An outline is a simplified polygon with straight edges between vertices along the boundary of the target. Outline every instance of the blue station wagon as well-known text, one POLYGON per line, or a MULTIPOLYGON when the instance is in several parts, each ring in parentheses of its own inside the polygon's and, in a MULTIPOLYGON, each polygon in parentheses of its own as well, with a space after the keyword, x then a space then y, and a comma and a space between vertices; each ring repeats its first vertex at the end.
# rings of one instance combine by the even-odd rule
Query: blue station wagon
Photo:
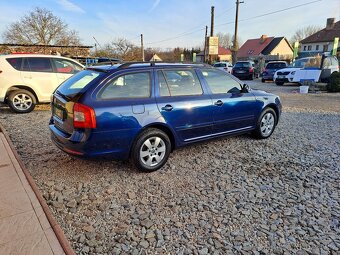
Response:
POLYGON ((148 172, 154 171, 162 167, 166 162, 172 150, 196 142, 227 135, 234 135, 249 133, 260 139, 267 138, 272 134, 278 122, 281 112, 281 103, 278 96, 261 91, 251 89, 236 78, 225 72, 203 64, 186 64, 152 63, 128 63, 88 68, 74 75, 59 86, 52 95, 52 115, 49 125, 53 142, 61 149, 67 153, 84 157, 107 156, 117 159, 125 160, 130 158, 140 170, 148 172))

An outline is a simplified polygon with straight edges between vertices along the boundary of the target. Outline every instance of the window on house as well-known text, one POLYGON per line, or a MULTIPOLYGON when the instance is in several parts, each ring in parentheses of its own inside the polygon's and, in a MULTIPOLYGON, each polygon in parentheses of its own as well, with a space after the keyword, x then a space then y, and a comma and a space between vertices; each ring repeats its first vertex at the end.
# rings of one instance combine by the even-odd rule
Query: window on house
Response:
POLYGON ((324 45, 323 46, 323 52, 327 52, 328 50, 328 45, 326 44, 324 45))
POLYGON ((306 51, 307 47, 308 46, 304 46, 304 51, 306 51))
POLYGON ((312 50, 312 46, 310 45, 308 45, 308 51, 311 51, 312 50))
POLYGON ((319 51, 319 45, 316 45, 316 51, 319 51))

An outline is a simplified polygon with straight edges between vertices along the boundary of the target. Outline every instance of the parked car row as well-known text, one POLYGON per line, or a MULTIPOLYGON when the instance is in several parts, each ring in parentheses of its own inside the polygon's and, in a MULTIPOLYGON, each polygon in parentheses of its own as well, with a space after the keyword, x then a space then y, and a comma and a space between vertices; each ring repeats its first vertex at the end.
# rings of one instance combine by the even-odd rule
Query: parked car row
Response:
POLYGON ((236 77, 240 79, 246 79, 253 80, 253 79, 258 77, 259 75, 258 71, 255 66, 255 63, 252 61, 237 61, 234 66, 231 63, 227 62, 218 62, 213 65, 213 67, 220 69, 232 74, 236 77))

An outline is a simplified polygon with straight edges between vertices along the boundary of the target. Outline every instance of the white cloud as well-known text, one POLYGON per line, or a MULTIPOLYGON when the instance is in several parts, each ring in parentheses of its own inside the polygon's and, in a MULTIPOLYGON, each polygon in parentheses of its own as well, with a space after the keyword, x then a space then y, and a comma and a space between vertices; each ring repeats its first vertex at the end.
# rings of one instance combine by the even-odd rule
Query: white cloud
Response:
POLYGON ((155 0, 154 4, 153 5, 149 11, 150 12, 152 12, 156 7, 157 9, 157 7, 160 3, 161 0, 155 0))
POLYGON ((85 13, 85 12, 82 8, 71 2, 67 0, 58 0, 57 2, 66 10, 68 11, 80 13, 85 13))

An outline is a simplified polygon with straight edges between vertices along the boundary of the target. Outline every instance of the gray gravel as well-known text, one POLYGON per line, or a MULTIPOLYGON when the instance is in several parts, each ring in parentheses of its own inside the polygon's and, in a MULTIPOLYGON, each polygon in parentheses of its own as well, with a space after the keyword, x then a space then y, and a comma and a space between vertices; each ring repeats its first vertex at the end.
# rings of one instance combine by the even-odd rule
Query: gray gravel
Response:
POLYGON ((106 160, 86 160, 72 157, 60 151, 50 142, 48 128, 49 111, 40 110, 24 115, 11 114, 7 109, 0 109, 0 121, 8 131, 14 144, 76 252, 78 254, 258 254, 340 254, 340 122, 340 113, 314 109, 302 110, 292 105, 286 107, 279 125, 269 140, 255 140, 248 136, 242 136, 215 140, 180 149, 171 154, 169 161, 160 171, 149 174, 138 173, 129 163, 106 160))

